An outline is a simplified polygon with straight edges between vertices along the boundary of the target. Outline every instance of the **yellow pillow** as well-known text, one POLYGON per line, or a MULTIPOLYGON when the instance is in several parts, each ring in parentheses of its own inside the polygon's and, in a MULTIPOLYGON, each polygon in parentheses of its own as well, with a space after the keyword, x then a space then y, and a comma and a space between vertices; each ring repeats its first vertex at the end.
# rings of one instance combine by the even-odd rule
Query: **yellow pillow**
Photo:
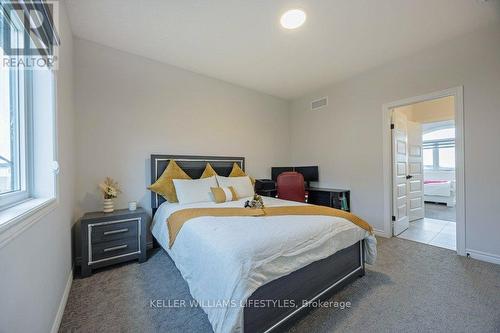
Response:
MULTIPOLYGON (((238 177, 247 176, 247 175, 240 167, 237 163, 234 163, 233 166, 232 170, 229 175, 229 177, 238 177)), ((249 176, 253 186, 255 184, 255 180, 254 178, 249 176)))
POLYGON ((216 203, 220 203, 238 200, 237 194, 232 186, 228 186, 230 187, 211 187, 211 190, 214 196, 215 200, 216 203))
POLYGON ((178 202, 178 200, 172 179, 191 179, 191 177, 184 172, 178 165, 174 160, 171 160, 162 175, 158 178, 156 182, 148 187, 148 189, 163 196, 166 200, 172 203, 178 202))
POLYGON ((200 178, 208 178, 213 176, 217 176, 217 174, 216 172, 210 164, 211 163, 207 163, 205 168, 200 178))

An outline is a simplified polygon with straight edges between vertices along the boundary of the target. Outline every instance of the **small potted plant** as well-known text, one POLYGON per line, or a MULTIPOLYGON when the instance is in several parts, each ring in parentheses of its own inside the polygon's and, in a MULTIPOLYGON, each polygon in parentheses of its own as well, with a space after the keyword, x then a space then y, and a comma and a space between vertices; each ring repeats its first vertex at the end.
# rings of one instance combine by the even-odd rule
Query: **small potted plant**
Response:
POLYGON ((103 208, 103 212, 106 213, 110 213, 114 211, 114 208, 113 199, 116 198, 121 191, 120 191, 118 183, 113 180, 112 178, 108 177, 106 177, 105 181, 99 185, 104 197, 103 208))

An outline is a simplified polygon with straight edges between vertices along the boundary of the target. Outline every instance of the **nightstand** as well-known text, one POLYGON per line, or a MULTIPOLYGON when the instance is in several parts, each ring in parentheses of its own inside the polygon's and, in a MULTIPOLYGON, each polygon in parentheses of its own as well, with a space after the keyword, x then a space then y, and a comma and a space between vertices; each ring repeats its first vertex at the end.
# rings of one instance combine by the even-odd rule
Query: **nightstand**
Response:
POLYGON ((126 209, 117 210, 111 213, 96 212, 86 213, 81 219, 80 235, 81 239, 81 276, 86 277, 90 275, 94 269, 126 261, 138 259, 140 263, 146 261, 146 227, 148 223, 149 217, 143 208, 139 208, 133 212, 126 209))

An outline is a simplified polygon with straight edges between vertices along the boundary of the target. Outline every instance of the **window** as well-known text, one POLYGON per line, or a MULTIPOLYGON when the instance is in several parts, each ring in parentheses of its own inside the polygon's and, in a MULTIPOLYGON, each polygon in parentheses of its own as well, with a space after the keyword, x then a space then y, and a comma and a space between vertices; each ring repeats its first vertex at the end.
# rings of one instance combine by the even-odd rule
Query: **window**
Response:
POLYGON ((424 128, 423 141, 423 158, 424 168, 432 170, 455 170, 455 128, 447 125, 446 129, 442 127, 432 128, 426 131, 424 128))
POLYGON ((423 134, 423 141, 433 141, 447 139, 454 139, 455 137, 455 128, 446 128, 442 129, 439 129, 428 132, 423 134))
MULTIPOLYGON (((32 35, 32 31, 28 32, 26 26, 26 18, 22 13, 31 12, 39 7, 29 7, 24 11, 12 6, 18 3, 0 1, 0 161, 0 211, 30 199, 53 200, 56 192, 55 159, 55 87, 54 72, 51 66, 37 66, 20 65, 34 59, 41 60, 48 59, 48 55, 41 52, 35 45, 32 35)), ((0 215, 0 228, 3 222, 0 215)))
MULTIPOLYGON (((3 67, 0 71, 0 190, 0 208, 28 198, 29 194, 27 168, 27 133, 26 128, 29 115, 26 100, 29 96, 27 89, 29 82, 30 73, 17 67, 3 67)), ((17 45, 23 43, 24 31, 18 22, 8 20, 4 15, 0 15, 0 44, 10 43, 17 45)), ((2 60, 5 56, 2 46, 0 53, 2 60)))
POLYGON ((455 167, 455 147, 453 146, 454 147, 438 148, 438 155, 439 163, 438 161, 439 168, 444 169, 454 169, 455 167))
POLYGON ((432 168, 434 164, 433 151, 433 149, 424 149, 423 152, 423 161, 424 167, 428 167, 432 168))

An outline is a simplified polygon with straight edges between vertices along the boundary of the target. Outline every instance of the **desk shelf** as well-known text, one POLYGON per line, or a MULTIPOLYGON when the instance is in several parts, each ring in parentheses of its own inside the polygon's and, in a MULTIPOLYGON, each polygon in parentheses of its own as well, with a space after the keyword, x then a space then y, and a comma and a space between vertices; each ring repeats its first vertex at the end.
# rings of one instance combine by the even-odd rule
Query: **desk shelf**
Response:
POLYGON ((308 203, 318 205, 326 206, 338 209, 341 209, 350 212, 350 190, 340 189, 320 188, 316 188, 312 187, 305 190, 308 192, 308 203))
MULTIPOLYGON (((318 205, 326 206, 347 211, 350 211, 350 190, 342 189, 324 188, 314 187, 310 187, 305 189, 308 194, 308 203, 318 205)), ((256 193, 262 196, 276 197, 277 193, 275 186, 275 184, 270 184, 272 188, 268 188, 264 189, 260 187, 256 187, 256 193)), ((269 180, 264 180, 267 181, 269 184, 269 180)))

